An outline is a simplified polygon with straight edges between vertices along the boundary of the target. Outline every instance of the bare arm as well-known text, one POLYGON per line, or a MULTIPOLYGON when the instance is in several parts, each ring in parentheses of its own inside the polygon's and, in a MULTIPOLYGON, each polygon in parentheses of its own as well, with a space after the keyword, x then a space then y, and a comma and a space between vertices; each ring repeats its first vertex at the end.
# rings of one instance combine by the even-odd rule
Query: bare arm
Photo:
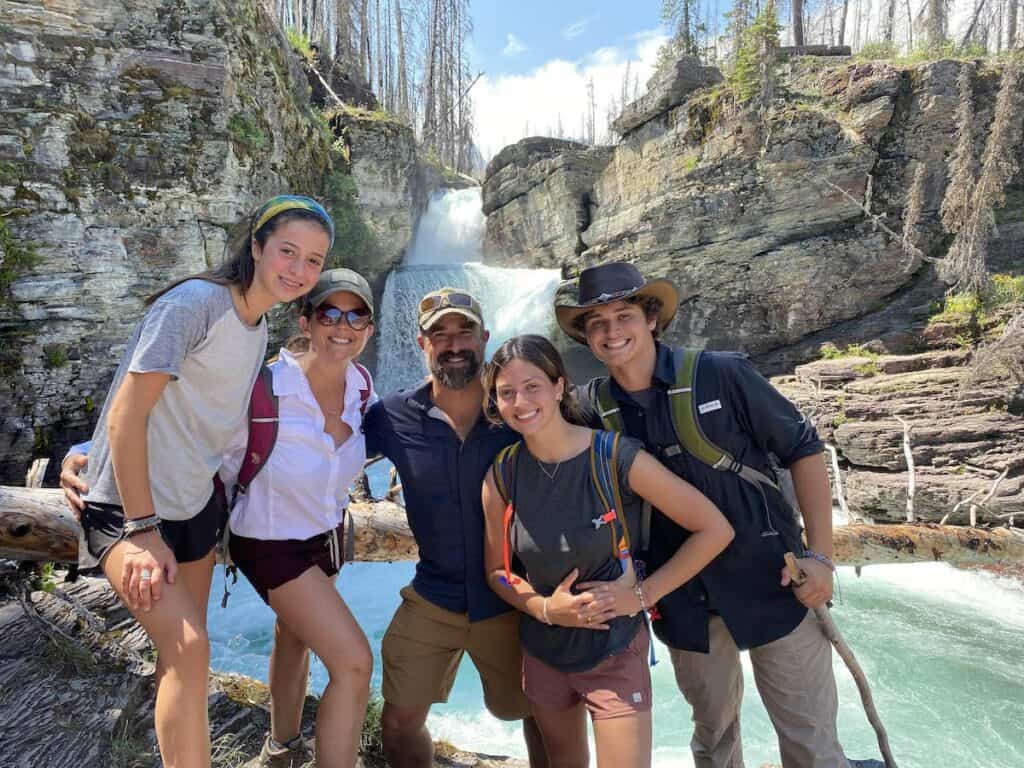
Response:
POLYGON ((550 597, 546 598, 539 594, 526 579, 518 577, 506 580, 503 555, 504 537, 504 516, 506 505, 495 485, 492 474, 488 472, 482 488, 482 499, 485 518, 485 549, 484 554, 486 577, 489 585, 496 594, 520 611, 526 613, 539 621, 563 626, 586 627, 592 629, 607 630, 608 626, 599 620, 588 624, 582 608, 592 598, 588 595, 574 595, 570 589, 578 576, 578 569, 573 569, 565 578, 550 597))
MULTIPOLYGON (((732 527, 715 505, 694 487, 673 473, 645 451, 639 451, 629 472, 629 483, 634 492, 646 500, 681 527, 693 533, 667 561, 642 583, 643 602, 648 608, 695 576, 729 544, 734 534, 732 527)), ((615 582, 597 582, 582 584, 581 588, 592 590, 598 598, 590 607, 593 612, 613 611, 615 615, 631 615, 641 609, 640 597, 634 591, 635 584, 631 571, 615 582)))
MULTIPOLYGON (((802 457, 792 464, 790 468, 806 531, 807 545, 809 549, 830 559, 833 555, 832 526, 832 493, 822 453, 802 457)), ((808 577, 802 586, 794 588, 794 593, 805 606, 813 609, 831 600, 833 588, 832 570, 826 565, 812 558, 799 558, 798 565, 808 577)), ((781 576, 783 587, 791 583, 787 569, 783 567, 781 576)))
MULTIPOLYGON (((108 417, 108 436, 116 481, 126 520, 138 519, 155 514, 149 475, 147 432, 148 417, 170 379, 167 373, 129 373, 115 395, 108 417)), ((130 537, 123 561, 121 591, 127 597, 130 607, 148 611, 152 600, 159 599, 163 581, 174 583, 177 567, 176 559, 156 529, 130 537)))

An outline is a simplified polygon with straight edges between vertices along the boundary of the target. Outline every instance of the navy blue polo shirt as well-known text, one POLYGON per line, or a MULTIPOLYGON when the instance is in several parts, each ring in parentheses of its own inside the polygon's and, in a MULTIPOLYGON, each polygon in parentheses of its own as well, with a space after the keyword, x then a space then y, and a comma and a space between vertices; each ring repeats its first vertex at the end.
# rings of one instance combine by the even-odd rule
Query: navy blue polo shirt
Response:
MULTIPOLYGON (((734 474, 713 469, 684 451, 674 456, 664 456, 663 449, 677 444, 667 391, 675 382, 675 356, 671 348, 658 343, 654 376, 645 408, 612 380, 611 393, 620 406, 626 434, 637 438, 672 471, 699 489, 720 509, 735 529, 735 539, 700 575, 661 600, 657 606, 663 618, 653 623, 657 634, 669 647, 693 651, 708 651, 708 616, 719 613, 740 648, 756 647, 785 636, 795 628, 806 614, 806 609, 779 580, 785 551, 800 551, 798 523, 778 492, 753 486, 734 474)), ((802 457, 820 453, 824 448, 812 424, 756 370, 745 354, 707 351, 700 357, 695 390, 699 424, 707 437, 739 461, 769 475, 769 452, 786 468, 802 457)), ((645 554, 650 570, 666 562, 690 534, 657 511, 652 517, 649 550, 645 554)), ((596 395, 599 378, 577 392, 589 425, 600 426, 596 395)))
POLYGON ((485 579, 484 552, 484 517, 481 498, 482 483, 500 449, 516 441, 519 436, 507 428, 491 425, 482 414, 463 442, 444 418, 431 414, 430 382, 417 388, 399 391, 374 404, 366 412, 363 423, 368 455, 382 454, 394 464, 400 476, 409 524, 420 551, 413 586, 422 597, 447 610, 468 614, 470 621, 488 619, 512 608, 492 591, 485 579))

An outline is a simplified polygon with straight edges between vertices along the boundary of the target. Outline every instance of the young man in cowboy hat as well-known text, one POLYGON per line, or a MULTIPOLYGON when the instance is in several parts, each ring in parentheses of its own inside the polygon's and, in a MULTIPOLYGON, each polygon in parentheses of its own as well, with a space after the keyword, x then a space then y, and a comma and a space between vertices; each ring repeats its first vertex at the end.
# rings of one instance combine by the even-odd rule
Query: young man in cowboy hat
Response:
MULTIPOLYGON (((680 385, 684 354, 657 341, 676 313, 681 298, 672 282, 663 279, 647 281, 630 263, 608 263, 584 270, 578 278, 576 298, 561 290, 555 304, 559 325, 572 339, 585 344, 610 373, 580 389, 580 399, 590 426, 614 426, 639 439, 672 470, 698 488, 721 509, 735 529, 735 540, 700 576, 659 602, 655 631, 670 648, 678 686, 693 708, 694 730, 691 746, 697 768, 737 768, 743 766, 739 714, 743 683, 738 651, 749 649, 758 689, 777 733, 785 768, 847 768, 836 730, 837 697, 829 644, 808 608, 824 604, 832 597, 831 493, 819 438, 813 426, 753 368, 745 354, 702 351, 690 381, 680 385), (734 458, 726 470, 712 467, 693 439, 678 434, 673 399, 687 393, 694 398, 691 432, 734 458), (758 474, 768 482, 775 460, 791 471, 806 530, 807 546, 801 544, 796 517, 775 487, 755 480, 758 474), (808 577, 805 585, 791 589, 782 555, 791 550, 803 556, 797 562, 808 577)), ((656 569, 675 551, 687 534, 655 513, 651 518, 647 566, 656 569)))

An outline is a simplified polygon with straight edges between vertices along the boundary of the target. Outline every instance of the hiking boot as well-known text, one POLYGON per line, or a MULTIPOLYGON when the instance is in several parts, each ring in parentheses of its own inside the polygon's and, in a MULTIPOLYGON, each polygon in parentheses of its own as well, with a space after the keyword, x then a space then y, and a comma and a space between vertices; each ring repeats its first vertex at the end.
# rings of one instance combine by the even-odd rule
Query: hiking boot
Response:
POLYGON ((300 768, 313 760, 313 754, 306 746, 300 734, 290 741, 281 744, 273 740, 268 733, 258 759, 254 764, 263 768, 300 768))

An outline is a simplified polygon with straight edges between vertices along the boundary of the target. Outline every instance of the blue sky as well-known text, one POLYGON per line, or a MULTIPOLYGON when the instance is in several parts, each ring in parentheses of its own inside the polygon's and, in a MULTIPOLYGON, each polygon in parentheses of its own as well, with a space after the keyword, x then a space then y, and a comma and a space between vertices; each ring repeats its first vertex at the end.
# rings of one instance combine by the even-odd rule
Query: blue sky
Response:
POLYGON ((561 122, 565 134, 578 135, 586 108, 586 83, 592 79, 594 83, 599 138, 606 132, 606 114, 609 102, 619 95, 628 66, 630 82, 642 90, 651 72, 657 50, 666 35, 660 24, 661 0, 642 0, 633 3, 572 0, 473 0, 474 31, 470 49, 473 69, 486 74, 472 91, 476 117, 477 143, 487 159, 507 144, 529 135, 545 135, 561 122))

